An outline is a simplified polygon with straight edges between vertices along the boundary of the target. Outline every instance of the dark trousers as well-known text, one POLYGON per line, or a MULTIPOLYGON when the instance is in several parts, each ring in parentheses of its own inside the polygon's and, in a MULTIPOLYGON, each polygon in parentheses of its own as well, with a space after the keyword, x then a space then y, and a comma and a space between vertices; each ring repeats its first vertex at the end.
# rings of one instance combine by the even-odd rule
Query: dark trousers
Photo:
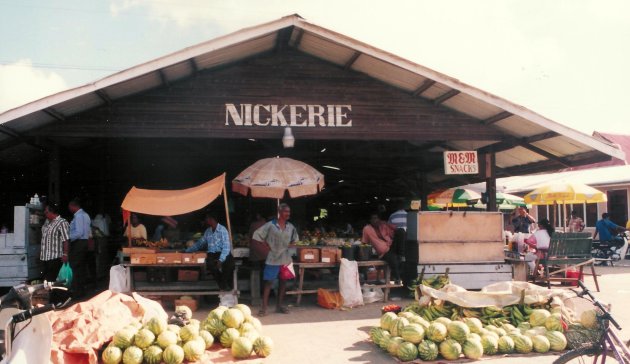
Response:
POLYGON ((87 272, 87 239, 81 239, 70 242, 69 262, 73 272, 73 280, 71 289, 73 298, 81 297, 85 292, 85 279, 87 272))
POLYGON ((394 280, 401 280, 400 269, 400 259, 399 255, 394 252, 393 245, 388 252, 383 255, 382 260, 386 261, 389 266, 391 270, 391 278, 394 280))
POLYGON ((232 289, 232 285, 233 274, 235 267, 233 256, 230 254, 226 257, 225 261, 221 264, 221 268, 219 270, 217 267, 220 255, 220 253, 208 253, 207 260, 207 268, 212 274, 219 287, 220 290, 227 291, 232 289))
MULTIPOLYGON (((42 261, 43 267, 43 279, 49 282, 55 282, 58 274, 61 268, 63 263, 60 257, 59 258, 47 261, 42 261)), ((65 301, 67 295, 65 291, 55 289, 50 291, 49 299, 50 303, 59 303, 65 301)))

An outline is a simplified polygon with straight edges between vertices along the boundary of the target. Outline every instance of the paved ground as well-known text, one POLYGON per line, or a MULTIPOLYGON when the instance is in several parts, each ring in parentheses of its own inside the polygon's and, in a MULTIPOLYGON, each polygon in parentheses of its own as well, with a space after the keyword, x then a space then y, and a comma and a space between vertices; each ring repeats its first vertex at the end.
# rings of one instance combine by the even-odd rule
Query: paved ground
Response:
MULTIPOLYGON (((315 363, 319 364, 338 363, 393 363, 397 362, 368 341, 367 330, 379 322, 381 303, 370 304, 363 307, 345 311, 326 310, 317 306, 313 296, 302 302, 302 307, 294 307, 290 315, 272 314, 262 318, 265 333, 275 340, 275 351, 264 363, 315 363)), ((601 292, 596 294, 600 300, 612 304, 613 315, 625 329, 620 334, 626 340, 630 339, 630 310, 626 308, 630 302, 630 262, 626 260, 624 266, 598 268, 601 292)), ((532 357, 511 357, 491 359, 492 363, 531 364, 532 357)), ((231 357, 225 349, 211 355, 214 362, 231 362, 231 357)), ((536 364, 552 363, 556 356, 536 356, 536 364)), ((195 313, 196 318, 203 319, 212 305, 207 305, 195 313)), ((587 286, 594 288, 592 277, 586 276, 587 286)), ((397 304, 404 305, 410 303, 408 298, 397 304)), ((262 360, 255 359, 244 362, 263 362, 262 360)))

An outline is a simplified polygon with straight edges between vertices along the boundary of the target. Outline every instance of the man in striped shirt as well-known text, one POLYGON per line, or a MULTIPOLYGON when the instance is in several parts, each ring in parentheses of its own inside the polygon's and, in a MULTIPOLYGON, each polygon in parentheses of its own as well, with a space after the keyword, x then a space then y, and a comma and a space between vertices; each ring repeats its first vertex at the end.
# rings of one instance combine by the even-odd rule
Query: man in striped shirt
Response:
POLYGON ((55 282, 58 273, 63 263, 68 261, 69 239, 69 223, 59 215, 59 207, 54 204, 50 204, 45 207, 44 212, 46 220, 42 228, 42 235, 40 255, 40 259, 43 264, 43 278, 50 282, 55 282))

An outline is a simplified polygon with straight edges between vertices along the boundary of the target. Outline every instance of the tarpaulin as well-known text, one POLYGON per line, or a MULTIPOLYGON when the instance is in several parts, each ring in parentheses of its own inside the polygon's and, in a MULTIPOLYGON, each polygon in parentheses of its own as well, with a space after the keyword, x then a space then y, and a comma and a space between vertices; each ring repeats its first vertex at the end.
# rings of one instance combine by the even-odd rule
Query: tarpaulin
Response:
POLYGON ((178 190, 155 190, 141 189, 134 187, 128 192, 121 206, 124 211, 139 213, 158 216, 172 216, 179 215, 195 211, 201 209, 209 204, 217 198, 223 192, 225 181, 225 173, 199 186, 186 189, 178 190))

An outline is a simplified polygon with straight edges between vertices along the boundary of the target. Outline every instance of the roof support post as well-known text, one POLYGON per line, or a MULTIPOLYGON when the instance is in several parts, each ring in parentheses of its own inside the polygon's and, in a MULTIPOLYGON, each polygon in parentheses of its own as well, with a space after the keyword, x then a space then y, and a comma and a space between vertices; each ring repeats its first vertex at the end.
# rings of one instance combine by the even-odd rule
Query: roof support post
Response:
POLYGON ((192 71, 193 74, 198 72, 199 70, 197 63, 194 59, 195 58, 190 58, 189 61, 192 71))
POLYGON ((496 194, 496 170, 495 166, 496 162, 495 154, 494 152, 490 152, 483 155, 484 163, 484 173, 486 185, 486 192, 488 197, 487 206, 487 211, 497 211, 496 194))

